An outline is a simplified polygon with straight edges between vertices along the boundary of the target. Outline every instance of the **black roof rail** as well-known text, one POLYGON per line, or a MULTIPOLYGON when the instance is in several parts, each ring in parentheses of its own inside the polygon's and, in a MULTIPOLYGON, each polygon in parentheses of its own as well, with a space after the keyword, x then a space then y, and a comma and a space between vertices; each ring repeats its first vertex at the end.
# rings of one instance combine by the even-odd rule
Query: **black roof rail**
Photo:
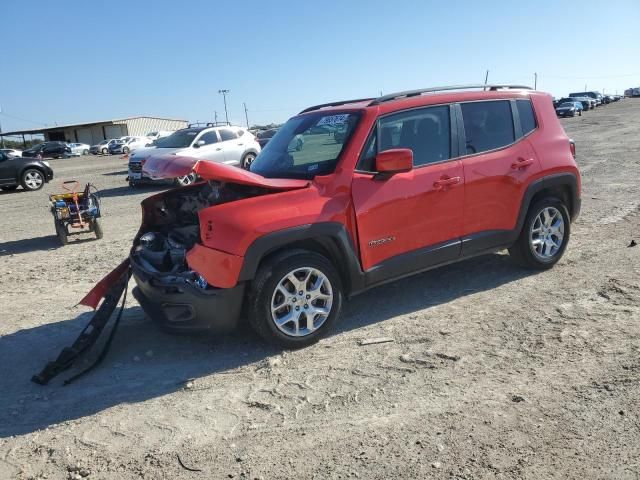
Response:
POLYGON ((500 84, 471 84, 467 85, 454 85, 428 88, 405 91, 385 95, 372 100, 369 106, 377 105, 386 102, 402 98, 407 98, 421 95, 425 93, 433 93, 443 91, 455 90, 478 89, 496 91, 499 89, 526 89, 531 90, 531 87, 522 85, 500 84))
POLYGON ((346 100, 317 105, 302 110, 299 114, 301 114, 316 110, 327 107, 331 107, 343 105, 352 103, 365 102, 363 101, 375 100, 372 98, 364 98, 362 99, 346 100))
POLYGON ((188 124, 187 128, 200 127, 208 128, 212 127, 223 126, 231 126, 233 125, 229 122, 196 122, 188 124))

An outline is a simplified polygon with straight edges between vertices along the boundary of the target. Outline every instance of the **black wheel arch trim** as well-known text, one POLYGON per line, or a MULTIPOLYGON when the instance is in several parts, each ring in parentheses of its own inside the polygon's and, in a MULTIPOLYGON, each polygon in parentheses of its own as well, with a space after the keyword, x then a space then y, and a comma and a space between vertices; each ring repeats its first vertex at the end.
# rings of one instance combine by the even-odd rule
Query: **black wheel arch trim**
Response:
POLYGON ((354 245, 344 225, 338 222, 322 222, 311 224, 306 224, 287 228, 264 235, 254 240, 245 253, 244 260, 239 276, 238 281, 248 281, 254 278, 262 260, 271 254, 293 244, 305 241, 313 241, 319 244, 332 255, 328 259, 332 262, 342 277, 345 295, 352 295, 365 289, 364 277, 354 245))
POLYGON ((536 194, 548 188, 561 187, 568 187, 570 191, 570 196, 569 200, 571 204, 567 206, 572 222, 576 220, 580 212, 581 204, 581 199, 578 190, 578 180, 575 174, 571 172, 565 172, 544 177, 534 181, 528 187, 524 195, 522 200, 518 217, 518 221, 514 232, 517 237, 523 226, 532 200, 536 194))

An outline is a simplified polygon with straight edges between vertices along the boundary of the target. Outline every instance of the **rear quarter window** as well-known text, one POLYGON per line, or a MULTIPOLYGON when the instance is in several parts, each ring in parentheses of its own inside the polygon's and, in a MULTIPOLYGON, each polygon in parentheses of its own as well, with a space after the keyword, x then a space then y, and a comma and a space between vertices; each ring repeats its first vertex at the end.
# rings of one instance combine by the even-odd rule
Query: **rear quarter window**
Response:
POLYGON ((516 103, 523 135, 526 135, 532 131, 536 129, 537 125, 535 115, 530 100, 517 100, 516 103))

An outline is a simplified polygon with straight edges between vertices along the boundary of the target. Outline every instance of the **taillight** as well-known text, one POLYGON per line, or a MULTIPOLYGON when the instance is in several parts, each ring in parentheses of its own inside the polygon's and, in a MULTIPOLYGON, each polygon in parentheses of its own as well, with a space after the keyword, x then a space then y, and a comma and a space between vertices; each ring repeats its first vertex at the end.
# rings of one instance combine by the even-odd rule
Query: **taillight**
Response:
POLYGON ((573 140, 569 140, 570 146, 570 150, 572 155, 575 160, 576 157, 576 148, 575 143, 573 140))

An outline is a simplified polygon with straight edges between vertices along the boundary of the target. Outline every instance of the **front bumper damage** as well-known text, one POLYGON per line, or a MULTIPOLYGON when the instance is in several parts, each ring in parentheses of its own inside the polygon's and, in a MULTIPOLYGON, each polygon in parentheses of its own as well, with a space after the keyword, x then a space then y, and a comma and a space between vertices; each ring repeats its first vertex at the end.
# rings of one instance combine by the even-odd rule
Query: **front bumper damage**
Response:
POLYGON ((232 288, 217 288, 209 286, 205 288, 199 287, 193 271, 163 274, 144 266, 134 253, 130 259, 133 275, 137 285, 132 292, 147 315, 157 323, 163 330, 175 333, 182 333, 206 331, 217 333, 225 333, 231 331, 237 326, 244 292, 244 284, 239 284, 232 288))

